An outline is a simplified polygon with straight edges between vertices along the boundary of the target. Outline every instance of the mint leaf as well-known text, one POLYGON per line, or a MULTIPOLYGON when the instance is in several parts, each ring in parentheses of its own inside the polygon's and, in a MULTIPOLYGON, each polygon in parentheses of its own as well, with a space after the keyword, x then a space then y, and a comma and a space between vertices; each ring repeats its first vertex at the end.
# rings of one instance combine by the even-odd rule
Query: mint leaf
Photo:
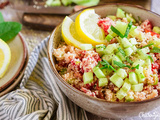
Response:
POLYGON ((20 31, 22 29, 22 25, 20 23, 14 22, 4 22, 0 23, 0 38, 5 41, 7 41, 11 39, 17 35, 20 31))
POLYGON ((125 33, 124 36, 125 37, 127 38, 129 33, 132 26, 132 21, 130 21, 130 23, 128 25, 125 33))
POLYGON ((4 22, 4 19, 2 13, 0 11, 0 23, 4 22))
POLYGON ((102 69, 109 68, 116 72, 116 70, 108 63, 109 62, 103 59, 101 60, 104 60, 100 62, 101 64, 101 65, 105 66, 99 69, 102 69))
POLYGON ((160 48, 155 47, 154 46, 152 50, 149 51, 152 53, 160 53, 160 48))

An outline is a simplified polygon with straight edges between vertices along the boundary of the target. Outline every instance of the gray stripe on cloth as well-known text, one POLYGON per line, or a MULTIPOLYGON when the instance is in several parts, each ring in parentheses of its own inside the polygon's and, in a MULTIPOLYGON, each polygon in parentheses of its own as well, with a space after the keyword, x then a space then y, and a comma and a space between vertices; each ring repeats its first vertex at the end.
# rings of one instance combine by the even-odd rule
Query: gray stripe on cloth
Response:
POLYGON ((55 81, 54 76, 51 69, 49 65, 49 62, 47 58, 47 45, 49 37, 48 37, 40 43, 32 52, 29 58, 29 60, 25 71, 24 76, 17 90, 11 92, 1 97, 0 98, 0 120, 48 120, 52 119, 61 120, 87 120, 86 112, 81 108, 76 105, 65 96, 57 85, 55 81))

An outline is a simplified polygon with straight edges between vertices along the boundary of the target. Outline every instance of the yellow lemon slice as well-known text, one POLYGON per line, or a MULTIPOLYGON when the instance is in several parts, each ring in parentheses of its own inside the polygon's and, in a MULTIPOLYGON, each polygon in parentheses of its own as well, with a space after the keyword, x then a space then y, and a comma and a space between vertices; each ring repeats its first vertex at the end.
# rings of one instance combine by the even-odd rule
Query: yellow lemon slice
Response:
POLYGON ((11 58, 11 52, 9 47, 7 43, 6 43, 2 40, 0 38, 0 78, 2 78, 6 72, 8 68, 11 58))
POLYGON ((80 45, 83 44, 83 40, 80 38, 75 29, 75 24, 72 19, 66 16, 64 20, 63 19, 62 28, 62 37, 64 40, 68 45, 72 45, 78 48, 80 48, 80 45))
POLYGON ((104 31, 99 27, 97 23, 99 19, 99 15, 95 13, 95 10, 93 9, 87 9, 83 11, 76 17, 75 23, 75 27, 78 34, 83 40, 87 41, 87 43, 90 43, 94 45, 100 44, 104 44, 106 43, 104 31))

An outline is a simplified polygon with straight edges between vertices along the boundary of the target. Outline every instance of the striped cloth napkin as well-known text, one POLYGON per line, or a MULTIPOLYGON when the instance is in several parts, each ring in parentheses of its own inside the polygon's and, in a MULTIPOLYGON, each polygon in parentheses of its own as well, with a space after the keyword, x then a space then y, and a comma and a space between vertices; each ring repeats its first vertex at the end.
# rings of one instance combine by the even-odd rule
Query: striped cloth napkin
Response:
POLYGON ((0 98, 0 120, 51 120, 49 119, 56 120, 87 120, 86 112, 81 108, 76 105, 65 96, 57 85, 55 81, 54 76, 51 69, 49 65, 49 62, 47 58, 47 44, 49 37, 48 37, 37 46, 33 51, 30 56, 29 61, 22 80, 18 89, 9 93, 5 95, 0 98))

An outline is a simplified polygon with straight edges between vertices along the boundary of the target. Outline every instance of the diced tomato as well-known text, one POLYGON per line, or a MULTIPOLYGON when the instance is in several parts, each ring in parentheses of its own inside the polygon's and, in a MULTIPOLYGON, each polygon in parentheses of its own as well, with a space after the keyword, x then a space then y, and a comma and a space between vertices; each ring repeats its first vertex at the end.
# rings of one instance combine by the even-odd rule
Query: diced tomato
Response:
POLYGON ((145 30, 146 33, 150 32, 152 37, 153 36, 155 35, 159 38, 160 38, 160 34, 154 32, 149 30, 145 30))
POLYGON ((157 62, 153 62, 155 63, 152 63, 152 72, 154 69, 158 69, 159 68, 159 64, 157 62))
POLYGON ((115 26, 115 22, 111 19, 107 17, 103 19, 100 19, 97 24, 104 30, 105 34, 108 34, 108 30, 111 25, 115 26))
POLYGON ((152 27, 153 27, 150 21, 148 19, 146 20, 140 25, 143 30, 144 28, 144 32, 146 30, 152 31, 152 27))

